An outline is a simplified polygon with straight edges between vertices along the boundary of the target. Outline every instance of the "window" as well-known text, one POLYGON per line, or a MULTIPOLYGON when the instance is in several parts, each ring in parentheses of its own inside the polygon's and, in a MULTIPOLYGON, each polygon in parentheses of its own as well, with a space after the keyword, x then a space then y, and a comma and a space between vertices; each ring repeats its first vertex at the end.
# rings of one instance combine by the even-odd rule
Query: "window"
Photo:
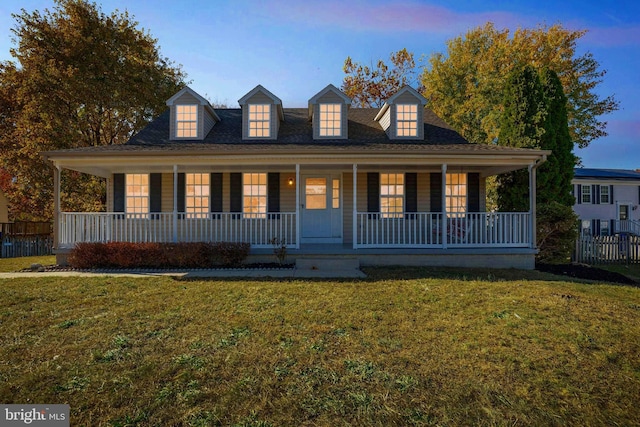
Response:
POLYGON ((270 137, 270 104, 249 104, 249 137, 270 137))
POLYGON ((125 174, 126 198, 126 213, 134 217, 139 215, 134 214, 149 214, 149 174, 125 174))
POLYGON ((187 218, 206 218, 209 212, 210 176, 208 173, 187 173, 185 177, 186 180, 185 203, 187 218))
POLYGON ((320 123, 319 136, 341 136, 341 104, 319 104, 320 114, 320 123))
POLYGON ((581 231, 583 235, 591 235, 591 221, 589 220, 582 220, 581 223, 581 231))
POLYGON ((609 220, 600 220, 600 235, 606 236, 610 235, 609 224, 610 224, 609 220))
POLYGON ((600 188, 600 204, 610 204, 609 186, 607 185, 601 185, 600 188))
POLYGON ((591 186, 589 185, 582 185, 581 196, 581 202, 587 204, 591 203, 591 186))
POLYGON ((463 173, 446 173, 446 207, 447 213, 463 213, 467 211, 467 175, 463 173))
POLYGON ((306 203, 305 208, 308 210, 326 209, 327 205, 327 182, 326 178, 306 178, 305 187, 305 195, 306 203))
POLYGON ((401 217, 404 210, 404 174, 380 174, 380 203, 382 218, 397 218, 401 217))
POLYGON ((332 208, 336 209, 340 208, 340 180, 338 179, 333 179, 332 184, 332 208))
POLYGON ((197 137, 197 105, 176 105, 176 137, 197 137))
POLYGON ((265 218, 267 209, 267 173, 243 173, 243 211, 245 218, 265 218))
POLYGON ((407 136, 417 136, 417 105, 413 104, 399 104, 396 106, 397 110, 397 130, 396 132, 398 137, 407 136))

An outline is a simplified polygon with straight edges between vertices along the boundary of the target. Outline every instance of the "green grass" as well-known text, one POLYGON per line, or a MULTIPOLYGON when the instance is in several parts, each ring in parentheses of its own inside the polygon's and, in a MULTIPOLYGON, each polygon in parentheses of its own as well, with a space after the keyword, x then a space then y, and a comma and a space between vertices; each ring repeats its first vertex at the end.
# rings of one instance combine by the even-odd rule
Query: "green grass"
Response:
POLYGON ((8 258, 4 258, 0 259, 0 272, 13 272, 28 268, 33 264, 50 265, 56 264, 55 255, 51 255, 49 256, 36 256, 28 257, 8 258))
POLYGON ((176 281, 169 278, 27 278, 1 281, 3 299, 0 308, 0 401, 4 403, 69 403, 72 425, 110 426, 209 425, 257 426, 438 425, 633 425, 640 417, 640 321, 640 288, 554 281, 557 277, 534 272, 475 270, 368 269, 370 279, 354 281, 288 281, 248 280, 176 281))
POLYGON ((604 269, 622 274, 640 281, 640 264, 620 265, 610 264, 612 265, 595 265, 595 267, 604 269))

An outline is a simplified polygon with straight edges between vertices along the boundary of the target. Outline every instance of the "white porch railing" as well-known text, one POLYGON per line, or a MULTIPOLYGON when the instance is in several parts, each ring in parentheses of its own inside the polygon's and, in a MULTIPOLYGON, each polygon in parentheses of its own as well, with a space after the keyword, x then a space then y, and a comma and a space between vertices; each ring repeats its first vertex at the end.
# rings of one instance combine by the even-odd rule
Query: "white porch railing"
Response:
POLYGON ((450 213, 445 220, 445 236, 443 237, 442 213, 406 213, 390 218, 378 213, 357 213, 357 248, 404 247, 420 248, 431 247, 465 247, 531 247, 531 219, 529 213, 450 213))
POLYGON ((257 218, 250 218, 240 213, 211 213, 198 218, 185 214, 178 214, 176 223, 173 213, 128 214, 122 213, 71 213, 65 212, 60 214, 59 247, 71 247, 80 242, 105 242, 114 241, 137 242, 187 242, 206 241, 249 242, 253 247, 270 246, 273 238, 284 239, 289 246, 297 246, 296 225, 296 213, 269 213, 257 218))
POLYGON ((635 235, 640 236, 640 221, 628 220, 614 220, 614 233, 630 233, 635 235))

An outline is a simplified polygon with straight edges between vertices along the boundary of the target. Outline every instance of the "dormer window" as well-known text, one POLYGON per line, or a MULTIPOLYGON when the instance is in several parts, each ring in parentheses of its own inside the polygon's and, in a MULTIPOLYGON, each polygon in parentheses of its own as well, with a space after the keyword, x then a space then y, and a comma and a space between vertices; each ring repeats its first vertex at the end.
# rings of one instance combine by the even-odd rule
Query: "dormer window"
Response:
POLYGON ((319 134, 321 137, 334 136, 342 136, 341 127, 342 117, 341 119, 342 104, 321 104, 319 105, 320 113, 320 123, 319 134))
POLYGON ((256 138, 267 138, 271 136, 270 129, 271 106, 270 104, 249 104, 249 137, 256 138))
POLYGON ((418 109, 416 104, 397 104, 396 109, 396 116, 397 120, 396 125, 397 137, 406 137, 408 136, 413 137, 417 136, 417 115, 418 109))
POLYGON ((176 105, 176 137, 181 138, 193 138, 197 137, 197 105, 176 105))

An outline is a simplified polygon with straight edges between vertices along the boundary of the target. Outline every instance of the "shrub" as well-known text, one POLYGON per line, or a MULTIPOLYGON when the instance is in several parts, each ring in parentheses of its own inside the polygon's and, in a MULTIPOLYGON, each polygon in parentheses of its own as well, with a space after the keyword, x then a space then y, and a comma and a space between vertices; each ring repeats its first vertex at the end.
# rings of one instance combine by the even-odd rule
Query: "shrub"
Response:
POLYGON ((214 251, 217 261, 226 266, 238 266, 246 259, 249 254, 251 244, 243 242, 239 243, 231 242, 219 242, 214 245, 214 251))
POLYGON ((573 212, 572 208, 557 202, 549 202, 537 206, 537 243, 539 250, 537 257, 537 262, 556 264, 566 263, 570 261, 572 252, 578 233, 577 227, 578 221, 577 215, 573 212))
POLYGON ((106 245, 102 243, 77 243, 71 252, 68 258, 68 262, 72 267, 83 269, 101 266, 105 266, 108 262, 108 254, 106 245))

